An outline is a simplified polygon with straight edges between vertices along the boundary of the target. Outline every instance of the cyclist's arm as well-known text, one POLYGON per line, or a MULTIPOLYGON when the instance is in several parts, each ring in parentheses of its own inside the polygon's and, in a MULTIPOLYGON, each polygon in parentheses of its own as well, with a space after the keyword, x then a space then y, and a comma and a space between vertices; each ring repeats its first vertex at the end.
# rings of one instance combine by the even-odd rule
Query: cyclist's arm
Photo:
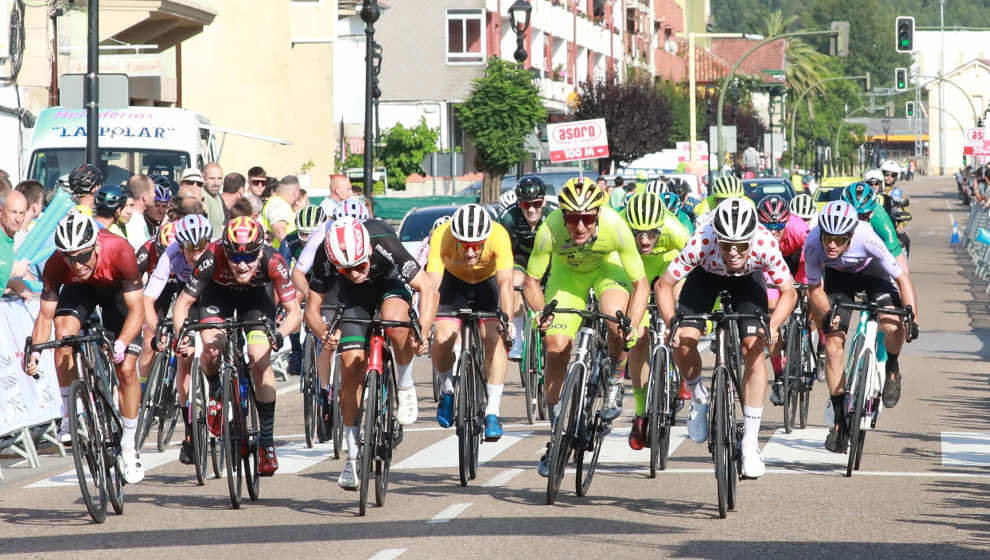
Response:
POLYGON ((617 223, 615 235, 618 242, 617 251, 622 265, 633 284, 633 290, 627 305, 627 312, 633 325, 639 325, 645 312, 649 294, 649 287, 642 259, 631 231, 624 221, 617 223))
POLYGON ((152 333, 157 330, 158 324, 158 315, 154 308, 157 298, 143 294, 142 297, 145 322, 152 333))
POLYGON ((784 324, 792 312, 797 302, 798 295, 797 291, 794 287, 792 279, 791 279, 776 286, 780 293, 777 304, 770 318, 770 324, 771 330, 776 331, 784 324))
MULTIPOLYGON (((286 338, 298 330, 302 321, 302 313, 296 293, 291 281, 287 263, 273 250, 267 263, 268 271, 268 276, 272 281, 277 302, 281 304, 287 312, 278 330, 286 338)), ((269 257, 267 250, 263 257, 269 257)))
POLYGON ((512 267, 496 271, 495 277, 499 292, 499 306, 502 312, 510 319, 513 315, 514 286, 513 281, 513 272, 512 267))
POLYGON ((143 295, 140 289, 136 288, 123 293, 124 302, 127 308, 127 312, 125 320, 117 339, 129 345, 139 334, 144 323, 145 311, 143 304, 143 295))
POLYGON ((679 280, 673 276, 669 268, 654 285, 654 297, 663 320, 667 325, 671 325, 673 320, 676 308, 676 304, 674 298, 674 286, 679 280))
POLYGON ((49 341, 51 334, 53 320, 57 309, 58 299, 57 293, 52 292, 46 287, 42 294, 40 305, 40 310, 34 325, 32 332, 32 339, 33 343, 38 344, 49 341))
POLYGON ((542 279, 550 263, 553 241, 548 219, 543 222, 538 228, 534 240, 534 246, 527 264, 523 295, 530 308, 537 312, 542 311, 545 305, 545 296, 540 285, 542 279))
POLYGON ((310 291, 309 296, 305 310, 305 320, 308 327, 317 337, 321 341, 326 339, 328 324, 324 321, 320 307, 324 303, 325 294, 314 290, 310 291))
POLYGON ((173 315, 173 326, 176 333, 178 334, 182 328, 185 321, 188 316, 189 311, 193 303, 195 303, 197 296, 191 295, 185 291, 180 292, 173 305, 172 311, 173 315))
POLYGON ((283 241, 287 234, 287 223, 284 221, 279 221, 271 224, 272 235, 279 240, 279 242, 283 241))
POLYGON ((450 229, 448 223, 437 228, 430 239, 429 247, 429 253, 427 259, 426 270, 429 274, 434 284, 439 290, 445 268, 442 257, 443 234, 450 229))
POLYGON ((278 252, 287 263, 292 263, 292 251, 290 248, 288 243, 284 242, 285 240, 283 239, 278 248, 278 252))
POLYGON ((420 327, 424 337, 428 336, 428 334, 433 324, 438 306, 438 285, 430 274, 421 269, 409 282, 409 286, 419 294, 419 299, 418 306, 420 327))

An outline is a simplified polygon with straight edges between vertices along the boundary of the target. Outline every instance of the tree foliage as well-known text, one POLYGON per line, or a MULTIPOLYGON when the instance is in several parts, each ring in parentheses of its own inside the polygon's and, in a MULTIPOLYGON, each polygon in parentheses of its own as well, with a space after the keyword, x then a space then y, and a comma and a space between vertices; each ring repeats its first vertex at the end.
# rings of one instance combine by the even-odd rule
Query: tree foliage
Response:
POLYGON ((477 149, 476 167, 484 172, 482 202, 493 202, 498 198, 502 176, 526 156, 524 141, 536 125, 546 120, 546 112, 540 100, 539 93, 532 81, 532 75, 520 65, 497 58, 490 58, 483 76, 473 81, 473 89, 465 102, 457 107, 457 115, 463 129, 472 139, 477 149))
POLYGON ((574 115, 576 120, 605 118, 610 154, 609 158, 598 161, 601 170, 607 169, 610 163, 628 163, 646 154, 656 152, 670 145, 672 119, 670 102, 649 80, 633 77, 622 83, 613 78, 580 84, 578 106, 574 115))
POLYGON ((402 123, 398 123, 384 134, 382 139, 384 146, 381 152, 381 157, 387 169, 389 184, 394 189, 401 190, 405 188, 406 177, 411 174, 421 172, 420 165, 424 157, 437 149, 437 142, 440 130, 428 128, 425 118, 421 118, 420 123, 414 127, 406 128, 402 123))

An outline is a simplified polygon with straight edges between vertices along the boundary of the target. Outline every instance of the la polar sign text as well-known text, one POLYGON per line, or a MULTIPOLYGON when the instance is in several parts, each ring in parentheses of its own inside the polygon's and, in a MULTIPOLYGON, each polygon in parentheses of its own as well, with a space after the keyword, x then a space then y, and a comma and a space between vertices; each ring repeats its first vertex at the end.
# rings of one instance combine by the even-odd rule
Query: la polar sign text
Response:
POLYGON ((590 119, 592 120, 576 121, 548 125, 548 140, 551 162, 561 162, 608 157, 609 153, 605 119, 590 119))

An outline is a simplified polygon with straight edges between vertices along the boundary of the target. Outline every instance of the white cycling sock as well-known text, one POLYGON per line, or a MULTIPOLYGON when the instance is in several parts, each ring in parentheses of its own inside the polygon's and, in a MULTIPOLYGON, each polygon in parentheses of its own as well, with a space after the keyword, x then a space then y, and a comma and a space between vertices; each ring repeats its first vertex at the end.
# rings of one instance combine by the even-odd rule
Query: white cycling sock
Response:
POLYGON ((503 392, 504 386, 503 384, 493 385, 495 384, 486 384, 488 400, 485 412, 486 415, 493 414, 498 416, 500 412, 500 404, 503 392))
POLYGON ((413 387, 414 383, 413 378, 413 359, 409 363, 404 365, 396 363, 397 367, 398 379, 397 381, 399 389, 413 387))
POLYGON ((757 408, 743 405, 744 427, 742 441, 742 448, 758 449, 758 437, 763 409, 762 407, 757 408))
POLYGON ((451 375, 452 369, 438 372, 441 382, 441 392, 445 394, 453 394, 454 388, 451 375))
POLYGON ((344 425, 343 428, 347 451, 348 459, 357 459, 357 452, 358 448, 357 444, 358 430, 358 426, 350 426, 344 425))
POLYGON ((137 418, 131 419, 121 416, 122 431, 121 448, 122 451, 134 451, 136 446, 137 418))
POLYGON ((62 415, 64 420, 62 428, 67 434, 69 428, 68 417, 70 413, 69 397, 71 389, 71 387, 60 387, 60 391, 62 400, 63 408, 62 415))

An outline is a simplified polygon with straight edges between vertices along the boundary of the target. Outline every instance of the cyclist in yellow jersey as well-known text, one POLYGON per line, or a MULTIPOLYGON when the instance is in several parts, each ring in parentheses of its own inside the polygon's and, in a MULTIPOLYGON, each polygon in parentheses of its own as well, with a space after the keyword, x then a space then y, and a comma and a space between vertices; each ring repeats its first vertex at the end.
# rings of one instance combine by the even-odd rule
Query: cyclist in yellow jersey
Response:
MULTIPOLYGON (((512 271, 513 257, 509 235, 503 226, 494 222, 484 208, 476 204, 468 204, 455 212, 450 221, 438 227, 432 235, 426 269, 439 289, 438 309, 440 313, 468 309, 480 312, 503 312, 506 318, 511 316, 513 297, 512 271)), ((508 323, 508 332, 499 334, 498 322, 482 321, 480 333, 485 349, 485 367, 488 373, 486 386, 488 399, 485 415, 485 441, 498 441, 503 432, 499 413, 507 359, 506 346, 501 343, 501 334, 510 342, 515 336, 513 325, 508 323)), ((434 366, 440 375, 442 386, 437 415, 438 424, 448 428, 453 422, 453 386, 451 376, 455 358, 454 348, 459 332, 458 321, 438 317, 435 323, 436 330, 431 352, 434 366)))
MULTIPOLYGON (((742 198, 755 207, 755 205, 745 194, 741 180, 733 175, 728 175, 717 178, 712 188, 712 194, 695 206, 693 211, 696 218, 700 218, 715 209, 719 203, 728 198, 742 198)), ((696 229, 703 229, 703 225, 696 224, 696 229)))
MULTIPOLYGON (((689 237, 689 233, 676 217, 668 212, 661 197, 652 191, 633 195, 624 211, 626 220, 633 233, 637 248, 642 258, 647 280, 652 287, 684 247, 689 237)), ((628 360, 635 402, 635 414, 628 441, 630 447, 635 450, 643 449, 646 444, 646 396, 649 374, 650 338, 646 332, 650 322, 649 313, 645 313, 639 327, 638 341, 630 351, 628 360)))
MULTIPOLYGON (((603 312, 614 315, 618 310, 628 314, 633 324, 639 325, 645 311, 649 290, 641 258, 631 231, 622 218, 605 203, 605 194, 589 179, 574 178, 565 183, 558 196, 560 208, 549 215, 538 229, 524 284, 524 294, 530 306, 537 312, 542 311, 548 301, 556 300, 560 308, 585 309, 589 291, 593 288, 603 312), (550 271, 545 295, 540 286, 540 281, 549 265, 550 271)), ((546 398, 551 410, 551 423, 557 415, 553 409, 558 402, 575 335, 580 327, 581 319, 573 314, 556 314, 540 327, 546 331, 546 398)), ((611 421, 622 412, 622 379, 627 357, 627 348, 635 344, 637 332, 634 328, 624 340, 617 325, 609 323, 608 346, 614 365, 603 415, 605 421, 611 421)), ((542 476, 548 476, 547 455, 540 459, 539 471, 542 476)))

